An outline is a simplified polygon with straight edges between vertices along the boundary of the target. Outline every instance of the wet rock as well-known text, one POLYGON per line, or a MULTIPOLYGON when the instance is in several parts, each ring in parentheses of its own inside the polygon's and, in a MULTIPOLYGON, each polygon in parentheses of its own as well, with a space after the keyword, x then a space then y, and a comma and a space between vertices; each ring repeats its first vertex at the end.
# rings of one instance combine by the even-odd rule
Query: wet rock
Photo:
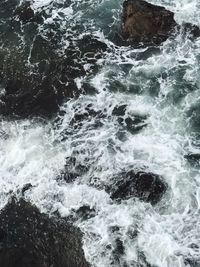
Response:
POLYGON ((102 119, 106 117, 105 112, 107 110, 95 110, 95 108, 91 103, 84 108, 84 110, 75 110, 76 114, 75 112, 74 116, 70 122, 70 125, 75 129, 79 129, 83 127, 81 126, 88 125, 85 127, 92 128, 97 128, 102 126, 102 119), (87 125, 86 123, 87 121, 87 125))
POLYGON ((33 187, 31 183, 27 183, 29 184, 25 184, 22 189, 21 192, 22 196, 24 196, 27 191, 28 191, 33 187))
POLYGON ((8 135, 5 131, 1 130, 0 131, 0 137, 5 140, 9 138, 9 133, 8 135))
POLYGON ((189 267, 199 267, 200 265, 200 259, 198 259, 187 257, 189 258, 185 258, 184 260, 184 264, 189 267))
POLYGON ((159 44, 166 40, 171 34, 174 30, 177 25, 174 19, 174 13, 165 9, 164 7, 153 5, 145 1, 141 0, 126 0, 123 5, 122 26, 122 37, 129 42, 135 44, 143 43, 144 44, 159 44))
POLYGON ((196 153, 190 153, 186 155, 184 155, 184 157, 188 162, 190 164, 193 166, 197 166, 196 167, 200 165, 200 154, 196 153))
POLYGON ((161 177, 155 174, 151 173, 139 172, 130 171, 126 173, 122 173, 115 179, 117 180, 114 186, 109 190, 111 193, 111 198, 114 199, 128 199, 131 197, 136 197, 143 201, 148 202, 149 202, 153 205, 155 204, 160 200, 167 189, 167 185, 166 184, 161 177))
POLYGON ((113 256, 115 261, 119 263, 120 262, 120 258, 124 255, 125 249, 124 245, 121 239, 120 241, 120 238, 116 238, 114 244, 113 256))
POLYGON ((200 154, 196 153, 191 153, 189 154, 184 156, 186 159, 194 161, 200 161, 200 154))
POLYGON ((135 114, 136 115, 130 116, 126 115, 126 113, 127 105, 125 104, 123 105, 119 105, 115 106, 112 112, 113 117, 114 116, 117 116, 117 120, 119 124, 126 128, 130 133, 135 134, 137 133, 145 127, 147 126, 147 121, 146 123, 147 117, 148 116, 143 116, 135 114))
POLYGON ((153 55, 159 55, 161 51, 160 48, 161 47, 150 46, 151 47, 147 47, 145 51, 142 51, 136 54, 136 60, 146 60, 152 56, 153 55))
POLYGON ((81 54, 83 57, 84 55, 90 58, 95 58, 98 54, 98 52, 102 52, 106 51, 107 47, 108 46, 104 43, 95 38, 90 36, 91 35, 84 35, 82 39, 78 41, 78 47, 80 48, 81 54))
POLYGON ((126 111, 127 105, 125 104, 123 105, 119 105, 115 106, 112 112, 112 115, 117 116, 124 116, 126 111))
POLYGON ((73 182, 79 177, 85 173, 89 170, 89 167, 88 167, 86 162, 84 162, 84 164, 78 161, 77 161, 76 157, 72 157, 74 156, 70 157, 67 157, 66 159, 66 163, 63 172, 61 174, 60 178, 66 182, 68 183, 72 183, 73 182))
POLYGON ((200 37, 200 28, 198 26, 190 24, 191 23, 186 23, 183 25, 183 29, 185 33, 189 33, 191 37, 197 38, 200 37))
POLYGON ((86 205, 81 207, 76 211, 77 216, 83 220, 86 220, 95 216, 95 210, 94 208, 90 208, 90 207, 86 205))
POLYGON ((80 221, 84 221, 89 219, 95 216, 96 214, 96 213, 95 209, 90 207, 91 206, 85 205, 83 206, 82 206, 76 210, 73 210, 71 215, 69 216, 68 220, 72 222, 74 222, 78 220, 80 221))
POLYGON ((17 7, 14 13, 15 17, 16 15, 18 19, 24 23, 31 22, 41 23, 43 22, 43 18, 42 18, 41 14, 35 14, 34 10, 32 9, 29 1, 22 3, 21 5, 17 7))
POLYGON ((79 34, 69 34, 63 42, 63 37, 66 33, 56 20, 62 17, 57 18, 51 23, 43 25, 43 18, 47 19, 52 16, 44 9, 39 13, 33 10, 29 1, 19 2, 21 1, 13 0, 11 4, 9 1, 0 2, 0 13, 1 17, 0 26, 1 29, 0 34, 0 83, 1 87, 0 102, 0 113, 5 116, 16 115, 22 117, 31 117, 35 116, 50 117, 58 111, 61 104, 71 98, 76 97, 83 93, 87 93, 87 89, 78 87, 75 81, 76 78, 80 78, 88 76, 98 69, 97 61, 103 52, 107 49, 107 45, 88 34, 79 39, 79 34), (63 46, 65 40, 67 44, 65 49, 63 46))
POLYGON ((96 88, 95 88, 90 84, 86 82, 85 81, 82 85, 83 92, 84 94, 95 95, 97 92, 96 88))
POLYGON ((97 111, 93 109, 93 107, 88 105, 85 109, 84 111, 75 113, 74 117, 73 118, 70 122, 71 125, 73 125, 77 123, 83 122, 85 120, 89 120, 93 118, 102 118, 104 117, 104 113, 102 111, 98 110, 97 111))
POLYGON ((126 117, 118 116, 117 120, 120 125, 132 134, 136 134, 140 131, 145 127, 147 126, 147 122, 146 121, 147 117, 145 116, 135 115, 133 116, 128 116, 126 117))
POLYGON ((17 8, 15 12, 15 13, 19 18, 19 19, 25 23, 33 19, 34 17, 34 12, 28 3, 24 3, 24 4, 17 8))
POLYGON ((137 263, 137 267, 144 267, 142 266, 149 267, 154 267, 156 266, 149 264, 151 263, 148 263, 145 255, 144 252, 140 251, 138 251, 137 256, 138 260, 137 263))
POLYGON ((0 218, 0 267, 45 267, 49 266, 56 267, 88 267, 89 265, 85 259, 81 244, 81 234, 79 229, 54 218, 49 218, 47 215, 40 213, 38 209, 22 199, 18 202, 14 199, 1 211, 0 218))
POLYGON ((144 128, 144 127, 148 125, 147 124, 145 121, 146 117, 144 118, 140 116, 135 115, 133 118, 129 117, 125 119, 125 122, 127 130, 131 133, 134 134, 138 132, 144 128))
POLYGON ((0 80, 2 84, 4 92, 0 97, 0 112, 4 115, 10 115, 14 114, 22 117, 35 116, 43 116, 48 117, 55 113, 58 109, 63 100, 68 98, 77 97, 81 92, 74 81, 75 78, 86 74, 81 64, 75 62, 75 58, 59 57, 57 54, 53 44, 44 39, 42 36, 38 35, 33 44, 29 60, 31 65, 27 63, 26 55, 26 51, 17 52, 12 56, 11 52, 5 56, 4 60, 0 62, 0 80))
POLYGON ((26 117, 34 115, 39 115, 47 117, 56 112, 61 104, 64 97, 74 97, 78 94, 78 90, 76 86, 73 82, 69 82, 67 86, 62 84, 58 81, 56 77, 52 76, 53 77, 49 77, 42 79, 35 79, 35 84, 33 78, 27 77, 21 77, 21 79, 11 79, 6 82, 5 89, 5 94, 1 98, 0 108, 1 114, 6 115, 11 115, 15 114, 21 117, 26 117))
POLYGON ((200 28, 190 23, 183 23, 182 27, 175 22, 174 17, 174 13, 160 6, 154 5, 142 0, 125 0, 123 6, 122 20, 121 35, 121 41, 118 35, 118 44, 125 45, 131 44, 136 46, 141 45, 145 46, 154 45, 158 45, 165 41, 177 31, 183 30, 182 33, 189 33, 190 37, 194 37, 195 38, 200 36, 200 28))

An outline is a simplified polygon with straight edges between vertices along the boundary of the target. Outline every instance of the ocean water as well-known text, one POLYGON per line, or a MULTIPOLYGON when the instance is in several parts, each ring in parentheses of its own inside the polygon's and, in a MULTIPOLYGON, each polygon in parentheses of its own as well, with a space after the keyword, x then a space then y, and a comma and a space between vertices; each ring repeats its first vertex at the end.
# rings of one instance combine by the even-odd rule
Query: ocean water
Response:
MULTIPOLYGON (((61 32, 61 37, 55 51, 61 57, 72 39, 74 44, 85 35, 89 34, 107 45, 108 49, 96 60, 97 70, 86 76, 76 78, 75 82, 80 89, 85 83, 95 89, 95 93, 85 94, 64 102, 53 118, 46 120, 41 118, 17 119, 1 117, 0 124, 0 208, 4 207, 11 196, 21 197, 25 185, 32 183, 32 187, 25 191, 24 197, 33 203, 44 212, 50 214, 59 213, 61 217, 73 218, 74 224, 80 227, 83 232, 83 246, 87 260, 95 267, 149 267, 200 267, 200 161, 198 155, 200 155, 200 39, 190 40, 187 36, 177 35, 173 40, 169 39, 156 50, 145 48, 119 47, 113 43, 114 37, 120 26, 120 19, 123 1, 117 0, 32 0, 31 5, 34 10, 46 14, 44 22, 39 28, 40 33, 46 39, 49 27, 56 26, 56 31, 61 32), (147 171, 160 175, 169 187, 159 203, 154 206, 134 198, 117 202, 112 200, 103 188, 111 183, 115 176, 122 171, 131 169, 147 171), (113 115, 113 108, 127 104, 124 118, 143 118, 139 130, 131 131, 123 124, 119 123, 117 116, 113 115), (62 177, 63 172, 73 170, 79 174, 74 182, 66 183, 62 177), (95 213, 86 219, 74 214, 84 205, 95 213), (75 159, 75 163, 71 163, 70 158, 75 159)), ((180 23, 190 22, 200 26, 200 2, 196 0, 150 0, 151 3, 161 5, 174 12, 176 21, 180 23)), ((90 69, 90 63, 85 62, 84 69, 90 69)))

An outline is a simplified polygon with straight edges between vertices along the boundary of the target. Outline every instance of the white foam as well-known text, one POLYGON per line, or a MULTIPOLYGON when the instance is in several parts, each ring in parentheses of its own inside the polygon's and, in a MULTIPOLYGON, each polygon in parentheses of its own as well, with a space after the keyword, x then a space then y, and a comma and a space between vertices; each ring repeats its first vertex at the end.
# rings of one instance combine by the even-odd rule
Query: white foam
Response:
MULTIPOLYGON (((34 9, 44 8, 48 10, 56 3, 61 5, 58 10, 49 11, 46 24, 54 23, 54 19, 59 19, 62 28, 66 29, 62 42, 65 50, 68 46, 68 26, 67 18, 74 23, 83 21, 86 30, 108 45, 111 49, 98 62, 101 67, 99 72, 90 78, 90 83, 97 91, 96 95, 83 95, 78 99, 73 99, 63 104, 60 110, 64 112, 57 126, 52 121, 47 124, 26 120, 16 122, 1 120, 0 157, 0 192, 1 208, 5 205, 11 193, 20 196, 24 184, 30 183, 34 186, 25 193, 25 197, 34 203, 45 212, 59 211, 62 216, 68 216, 73 211, 85 205, 96 210, 96 216, 84 221, 79 220, 75 223, 84 231, 84 249, 88 260, 96 267, 118 266, 117 263, 112 263, 116 237, 123 242, 125 252, 119 265, 136 266, 141 251, 149 263, 158 267, 186 267, 185 259, 190 258, 199 259, 200 227, 199 223, 200 189, 199 167, 194 167, 187 162, 183 156, 190 152, 198 153, 200 148, 194 145, 194 134, 186 112, 200 99, 199 88, 199 57, 200 41, 190 41, 179 36, 173 40, 166 41, 161 48, 161 52, 146 59, 137 59, 134 55, 147 49, 133 49, 129 47, 115 47, 107 38, 103 30, 99 28, 99 18, 93 15, 107 8, 105 16, 114 22, 116 18, 112 18, 122 1, 94 1, 91 7, 89 1, 74 1, 70 7, 62 8, 64 1, 34 0, 33 5, 34 9), (130 168, 146 170, 160 175, 168 185, 168 191, 158 205, 154 207, 141 201, 132 199, 115 204, 106 192, 99 189, 112 181, 114 174, 130 168), (112 113, 114 106, 127 103, 126 116, 142 115, 147 117, 147 126, 138 133, 133 135, 122 127, 112 113), (69 184, 56 179, 64 167, 66 158, 74 155, 80 164, 89 164, 89 171, 81 175, 75 183, 69 184), (71 122, 75 114, 83 114, 89 104, 95 112, 101 111, 105 115, 99 119, 89 114, 82 122, 82 127, 73 127, 71 122), (119 228, 114 234, 110 229, 115 226, 119 228), (125 133, 123 137, 119 138, 120 131, 125 133), (92 19, 86 23, 87 14, 92 19), (64 19, 59 13, 65 14, 64 19)), ((200 10, 198 1, 152 0, 152 3, 161 4, 175 12, 177 21, 181 22, 185 20, 199 24, 200 10)), ((80 89, 84 79, 77 79, 76 83, 80 89)), ((86 64, 85 71, 91 66, 86 64)), ((86 32, 81 32, 80 37, 86 32)))

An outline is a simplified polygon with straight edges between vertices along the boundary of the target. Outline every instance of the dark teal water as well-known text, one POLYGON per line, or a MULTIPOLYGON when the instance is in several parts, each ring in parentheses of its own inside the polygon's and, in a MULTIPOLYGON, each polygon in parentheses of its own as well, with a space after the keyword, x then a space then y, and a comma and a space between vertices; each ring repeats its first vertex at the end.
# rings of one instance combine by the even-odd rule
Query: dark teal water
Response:
MULTIPOLYGON (((84 248, 87 259, 96 267, 123 266, 133 267, 137 266, 171 267, 200 266, 200 122, 200 39, 191 40, 185 36, 177 35, 175 39, 166 41, 160 48, 145 48, 119 47, 114 44, 116 33, 119 29, 122 1, 115 0, 71 1, 47 1, 36 0, 31 3, 32 7, 43 19, 38 18, 36 22, 21 24, 12 13, 20 1, 9 1, 0 2, 0 67, 6 74, 1 80, 1 95, 5 93, 5 80, 14 74, 40 80, 48 71, 48 60, 63 60, 69 53, 73 59, 71 65, 77 67, 80 62, 86 72, 73 71, 72 78, 80 91, 84 87, 85 93, 76 98, 62 102, 58 111, 48 120, 36 117, 19 119, 3 116, 1 120, 0 143, 0 198, 1 208, 5 205, 11 195, 21 196, 21 190, 25 184, 30 183, 34 186, 25 193, 25 197, 36 205, 43 211, 50 214, 57 211, 64 217, 70 216, 81 207, 85 205, 95 210, 95 216, 84 220, 77 218, 74 223, 80 227, 84 234, 84 248), (149 204, 133 198, 120 203, 112 201, 109 196, 102 188, 111 183, 114 175, 128 169, 144 170, 160 175, 168 185, 168 189, 161 201, 153 207, 149 204), (76 158, 75 168, 79 178, 68 184, 56 178, 64 171, 66 160, 69 156, 76 158), (88 35, 102 44, 106 44, 108 48, 93 52, 82 41, 83 37, 88 35), (124 121, 120 123, 119 116, 113 114, 114 107, 126 105, 125 113, 121 116, 124 121), (134 122, 127 125, 126 120, 134 122)), ((180 23, 186 21, 200 25, 200 7, 197 0, 186 1, 172 0, 150 2, 162 5, 175 12, 175 18, 180 23)))

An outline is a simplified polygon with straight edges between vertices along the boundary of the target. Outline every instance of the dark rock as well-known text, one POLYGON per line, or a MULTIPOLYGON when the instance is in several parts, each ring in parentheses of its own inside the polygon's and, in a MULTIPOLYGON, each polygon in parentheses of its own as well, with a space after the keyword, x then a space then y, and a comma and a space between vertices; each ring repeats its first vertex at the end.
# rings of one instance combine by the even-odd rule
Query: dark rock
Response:
POLYGON ((186 159, 194 161, 200 161, 200 154, 191 153, 189 154, 184 156, 186 159))
POLYGON ((165 41, 177 31, 182 30, 182 33, 189 33, 190 37, 194 37, 195 38, 200 36, 200 28, 190 23, 184 23, 181 28, 174 19, 174 13, 160 6, 154 5, 142 0, 125 0, 123 5, 121 37, 119 35, 118 38, 117 43, 123 45, 129 45, 129 44, 137 46, 140 45, 146 46, 151 45, 158 45, 165 41))
POLYGON ((43 22, 43 18, 39 14, 35 14, 34 10, 31 8, 30 3, 30 2, 24 2, 22 5, 18 6, 16 10, 15 11, 14 15, 16 15, 19 19, 21 21, 24 23, 30 22, 34 22, 41 23, 43 22))
POLYGON ((137 256, 138 260, 137 265, 137 267, 144 267, 142 266, 149 267, 157 267, 154 265, 150 265, 152 264, 148 263, 145 255, 144 252, 140 251, 138 251, 137 256))
POLYGON ((172 33, 177 25, 174 19, 174 13, 167 10, 163 7, 153 5, 145 1, 141 0, 126 0, 123 5, 122 28, 122 37, 130 42, 130 43, 137 44, 141 43, 146 44, 159 44, 166 40, 172 33))
POLYGON ((200 259, 199 258, 197 259, 189 257, 184 259, 184 264, 189 267, 199 267, 200 265, 200 259))
POLYGON ((80 49, 82 57, 83 56, 85 55, 90 58, 93 58, 97 56, 98 52, 102 52, 106 51, 107 47, 108 46, 104 43, 95 38, 90 36, 91 35, 86 35, 78 42, 78 46, 80 49))
POLYGON ((84 254, 81 245, 81 234, 79 229, 54 218, 49 218, 47 215, 40 213, 38 209, 22 199, 18 202, 14 199, 1 211, 0 218, 0 266, 5 267, 83 267, 89 266, 84 257, 84 254))
POLYGON ((117 258, 118 260, 120 256, 124 254, 125 250, 123 243, 120 239, 121 238, 116 238, 115 243, 115 247, 113 252, 115 259, 117 258))
POLYGON ((86 94, 93 95, 97 93, 96 87, 95 89, 91 84, 90 86, 90 84, 85 82, 85 83, 82 84, 83 93, 86 94))
POLYGON ((96 111, 93 109, 88 107, 88 108, 86 107, 85 111, 80 113, 77 112, 74 116, 72 120, 70 122, 71 125, 77 124, 78 122, 78 124, 86 120, 89 120, 96 117, 99 118, 103 117, 104 116, 102 112, 100 111, 96 111))
POLYGON ((71 58, 59 57, 56 53, 53 44, 45 40, 42 36, 38 35, 34 41, 30 58, 31 66, 27 64, 25 51, 21 52, 16 52, 12 57, 12 53, 6 56, 4 60, 0 62, 0 79, 5 92, 1 97, 0 110, 1 114, 6 115, 10 115, 14 114, 23 117, 38 115, 43 116, 50 116, 57 111, 64 98, 67 99, 73 97, 77 97, 81 92, 77 87, 74 81, 75 78, 86 74, 81 64, 75 62, 75 58, 71 58))
POLYGON ((189 33, 190 36, 196 38, 200 37, 200 28, 198 26, 194 25, 193 25, 190 23, 184 23, 183 25, 183 29, 185 33, 189 33))
POLYGON ((76 212, 77 216, 83 220, 86 220, 95 216, 95 209, 93 208, 88 207, 90 206, 83 206, 79 208, 76 212))
POLYGON ((89 104, 89 105, 86 106, 84 110, 74 110, 76 111, 74 115, 74 116, 70 122, 70 125, 74 127, 74 129, 78 129, 82 127, 85 123, 87 120, 88 124, 88 127, 93 128, 97 128, 102 126, 102 119, 105 118, 105 110, 95 110, 95 108, 94 106, 89 104))
MULTIPOLYGON (((121 116, 118 116, 117 120, 120 125, 128 131, 133 134, 136 134, 145 127, 147 126, 147 122, 146 121, 147 117, 145 116, 135 115, 131 117, 129 116, 125 117, 125 118, 121 116)), ((120 110, 115 110, 115 113, 120 113, 120 110)), ((122 110, 121 111, 122 113, 122 110)))
POLYGON ((72 157, 74 156, 70 157, 67 157, 66 159, 66 163, 64 169, 61 174, 60 178, 66 182, 68 183, 72 183, 73 182, 79 177, 83 174, 87 172, 89 168, 88 167, 86 162, 84 162, 85 164, 82 163, 77 161, 76 157, 72 157))
POLYGON ((116 184, 109 189, 111 193, 111 198, 114 199, 128 199, 131 197, 136 197, 143 201, 148 202, 149 202, 153 205, 157 203, 161 198, 167 189, 167 186, 163 179, 157 175, 152 173, 138 172, 130 171, 126 173, 121 173, 117 179, 116 184))
POLYGON ((140 116, 135 115, 133 118, 129 117, 125 119, 125 122, 127 130, 131 133, 134 134, 138 132, 144 128, 144 127, 148 125, 147 124, 145 121, 146 117, 144 118, 140 116))
POLYGON ((127 106, 125 103, 124 105, 120 105, 119 107, 119 105, 114 107, 113 112, 112 110, 112 115, 119 116, 124 116, 126 111, 127 106))
POLYGON ((79 220, 84 221, 89 219, 95 216, 96 214, 95 209, 88 206, 89 205, 83 205, 85 206, 81 206, 78 210, 74 210, 71 216, 70 220, 73 222, 79 220))
POLYGON ((62 84, 57 80, 55 76, 49 77, 39 81, 37 80, 29 80, 31 78, 22 76, 20 80, 15 79, 11 79, 6 82, 5 90, 5 94, 1 98, 0 110, 2 115, 10 115, 14 114, 23 117, 31 116, 34 115, 51 116, 51 114, 57 111, 64 97, 72 97, 78 95, 78 90, 76 86, 73 82, 69 82, 67 86, 62 84))
POLYGON ((184 155, 184 157, 188 162, 189 164, 195 167, 198 167, 200 164, 200 154, 196 153, 190 153, 186 155, 184 155))
POLYGON ((0 137, 5 140, 9 138, 9 136, 5 131, 1 130, 0 131, 0 137))
POLYGON ((159 55, 161 51, 160 48, 160 47, 151 46, 149 47, 145 49, 147 50, 137 53, 136 56, 136 60, 146 60, 152 56, 153 55, 159 55))
POLYGON ((23 197, 25 193, 33 187, 31 183, 27 183, 29 184, 25 184, 22 189, 21 192, 21 193, 23 197))
POLYGON ((113 260, 111 264, 113 266, 126 266, 123 258, 125 252, 125 248, 122 240, 118 237, 114 239, 112 243, 113 243, 112 246, 112 254, 113 260))
POLYGON ((28 3, 26 3, 21 6, 17 8, 15 13, 19 18, 20 20, 24 22, 24 23, 29 21, 34 18, 34 12, 31 7, 30 7, 28 3))

